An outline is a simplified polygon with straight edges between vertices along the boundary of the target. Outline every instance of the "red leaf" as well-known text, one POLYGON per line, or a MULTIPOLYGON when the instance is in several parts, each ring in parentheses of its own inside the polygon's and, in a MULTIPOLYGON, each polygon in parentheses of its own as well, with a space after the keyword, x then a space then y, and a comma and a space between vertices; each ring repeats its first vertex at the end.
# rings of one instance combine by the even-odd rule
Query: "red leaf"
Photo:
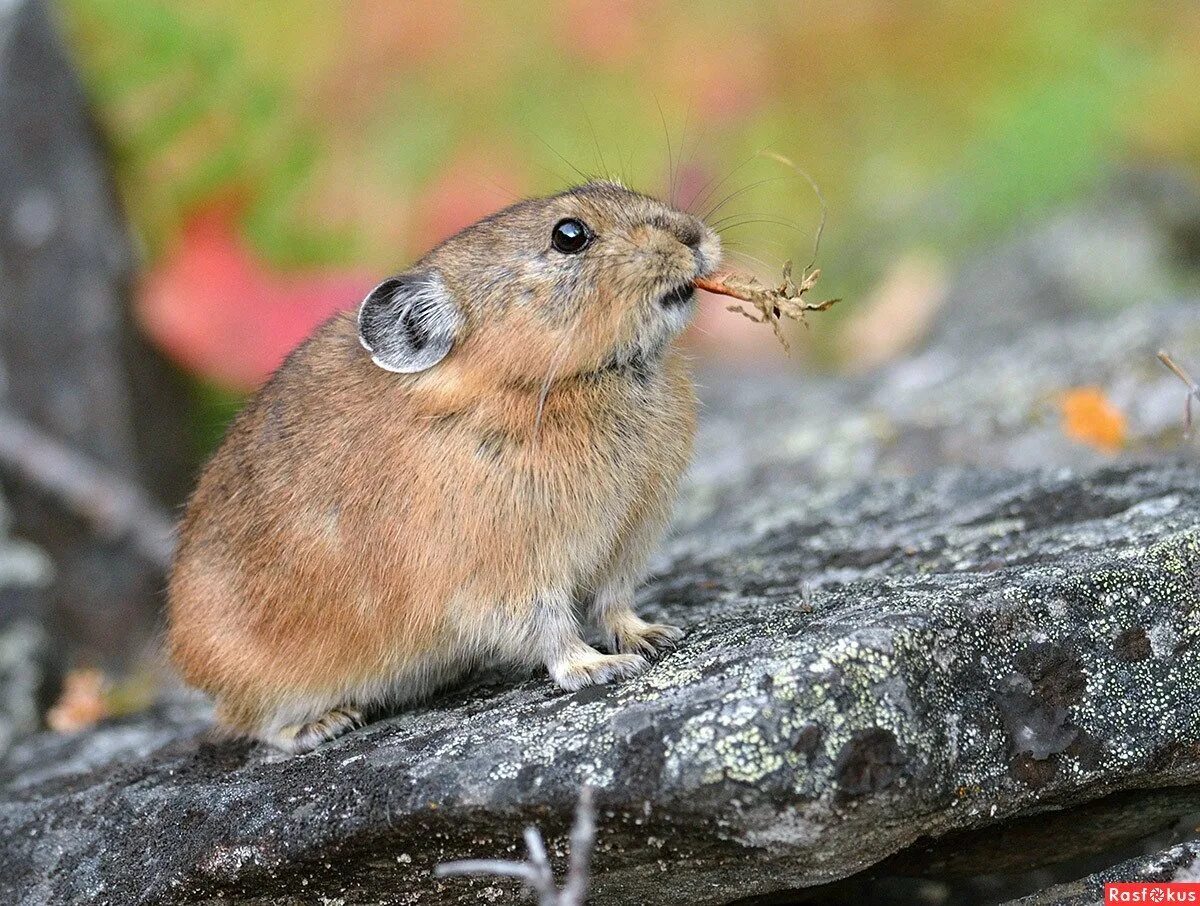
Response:
POLYGON ((261 384, 295 346, 333 313, 354 307, 375 282, 371 274, 356 270, 326 270, 287 274, 272 270, 255 257, 238 236, 227 206, 202 211, 186 222, 178 247, 147 277, 137 300, 138 317, 152 339, 183 367, 231 389, 250 390, 261 384))

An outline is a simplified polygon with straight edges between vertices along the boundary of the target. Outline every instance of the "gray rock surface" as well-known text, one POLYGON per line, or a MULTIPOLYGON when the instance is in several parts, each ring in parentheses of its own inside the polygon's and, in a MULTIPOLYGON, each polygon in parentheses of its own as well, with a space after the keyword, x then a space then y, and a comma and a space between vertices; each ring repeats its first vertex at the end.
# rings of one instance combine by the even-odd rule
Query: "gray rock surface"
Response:
POLYGON ((1200 841, 1189 841, 1178 844, 1163 851, 1130 859, 1097 873, 1076 881, 1051 887, 1043 891, 1011 902, 1008 906, 1101 906, 1104 902, 1104 885, 1109 882, 1200 882, 1200 841))
POLYGON ((1197 454, 1200 442, 1182 442, 1184 388, 1156 359, 1156 350, 1166 348, 1195 375, 1200 376, 1200 297, 1166 298, 1155 304, 1131 308, 1104 318, 1076 318, 1025 327, 1021 339, 998 345, 936 344, 869 377, 850 380, 791 375, 764 379, 761 373, 703 376, 709 395, 708 420, 695 461, 702 477, 746 475, 773 463, 783 464, 797 477, 818 483, 885 476, 906 476, 945 464, 1020 469, 1042 466, 1095 467, 1113 461, 1113 454, 1071 439, 1063 430, 1062 394, 1078 387, 1097 387, 1125 417, 1127 438, 1124 454, 1147 459, 1197 454))
POLYGON ((50 651, 50 642, 45 626, 47 604, 46 593, 52 578, 52 566, 48 558, 32 544, 10 537, 11 521, 4 499, 0 496, 0 757, 6 752, 15 740, 36 730, 40 724, 40 715, 57 674, 57 667, 50 651))
POLYGON ((436 903, 517 902, 507 882, 433 880, 432 865, 452 857, 512 855, 523 822, 538 820, 559 848, 579 784, 597 786, 601 811, 594 903, 712 903, 845 877, 920 838, 1090 799, 1117 790, 1200 780, 1200 469, 1185 461, 1028 472, 948 468, 927 476, 812 487, 783 465, 695 485, 685 515, 690 529, 666 548, 657 578, 641 593, 644 611, 688 626, 686 641, 642 676, 615 686, 563 694, 544 677, 489 679, 377 724, 301 759, 282 760, 251 746, 208 739, 201 706, 187 705, 116 723, 83 737, 41 736, 16 746, 0 775, 0 888, 11 901, 108 903, 253 902, 436 903))
POLYGON ((1166 169, 1132 169, 1114 173, 1097 195, 1040 222, 1022 224, 1007 243, 981 250, 959 272, 950 291, 951 304, 943 312, 935 331, 935 341, 959 348, 1004 345, 1022 339, 1030 323, 1064 322, 1118 311, 1165 297, 1189 287, 1194 291, 1200 272, 1200 184, 1192 173, 1166 169))

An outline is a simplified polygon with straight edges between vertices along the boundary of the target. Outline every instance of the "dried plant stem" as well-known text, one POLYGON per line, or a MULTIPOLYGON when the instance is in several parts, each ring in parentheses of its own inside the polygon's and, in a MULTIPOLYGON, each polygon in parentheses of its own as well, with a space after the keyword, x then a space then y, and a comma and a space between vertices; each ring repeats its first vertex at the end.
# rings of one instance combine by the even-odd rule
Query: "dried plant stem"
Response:
POLYGON ((797 285, 791 278, 792 262, 788 261, 783 268, 782 281, 778 287, 772 288, 765 286, 754 277, 732 274, 715 277, 698 278, 693 282, 696 287, 716 294, 728 296, 750 304, 755 311, 750 311, 740 305, 727 306, 727 310, 741 314, 756 323, 770 323, 777 338, 786 351, 790 348, 781 328, 781 317, 805 323, 805 312, 824 311, 841 300, 832 299, 814 303, 806 301, 803 297, 817 282, 821 270, 806 271, 797 285))
POLYGON ((1200 401, 1200 383, 1193 379, 1190 374, 1177 363, 1168 352, 1161 350, 1157 354, 1158 359, 1183 382, 1188 391, 1185 397, 1185 431, 1188 436, 1192 434, 1193 420, 1192 405, 1194 401, 1200 401))
POLYGON ((0 467, 50 496, 88 522, 101 535, 129 540, 142 556, 165 570, 169 564, 174 544, 172 523, 166 513, 135 483, 109 470, 38 429, 13 412, 0 407, 0 467))
POLYGON ((434 870, 435 876, 441 878, 456 875, 488 875, 513 878, 522 881, 526 888, 537 895, 540 906, 584 906, 589 882, 590 860, 595 838, 595 819, 592 789, 586 785, 581 791, 571 832, 568 871, 561 892, 556 888, 553 873, 543 839, 539 831, 532 826, 525 829, 524 836, 528 856, 525 862, 502 860, 466 860, 440 864, 434 870))
POLYGON ((586 785, 582 790, 576 812, 575 821, 570 834, 570 848, 567 877, 559 900, 559 906, 583 906, 587 897, 591 858, 594 846, 596 829, 592 789, 586 785))

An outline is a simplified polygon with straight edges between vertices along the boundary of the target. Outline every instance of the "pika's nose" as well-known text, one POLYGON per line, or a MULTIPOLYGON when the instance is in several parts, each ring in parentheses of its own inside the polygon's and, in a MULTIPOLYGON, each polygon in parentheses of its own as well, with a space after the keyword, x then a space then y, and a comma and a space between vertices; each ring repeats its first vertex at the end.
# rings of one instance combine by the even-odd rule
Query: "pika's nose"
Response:
POLYGON ((691 219, 680 219, 675 222, 672 231, 678 240, 685 245, 689 246, 693 251, 697 251, 703 237, 700 226, 691 219))
POLYGON ((675 217, 662 217, 655 220, 654 225, 670 233, 680 242, 696 252, 704 236, 698 223, 692 218, 685 216, 677 216, 675 217))

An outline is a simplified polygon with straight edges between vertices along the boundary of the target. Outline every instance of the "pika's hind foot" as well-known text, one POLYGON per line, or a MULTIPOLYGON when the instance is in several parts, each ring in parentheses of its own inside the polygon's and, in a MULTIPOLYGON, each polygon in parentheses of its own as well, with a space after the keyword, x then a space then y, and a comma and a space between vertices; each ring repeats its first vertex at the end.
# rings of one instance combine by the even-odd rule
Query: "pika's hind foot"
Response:
POLYGON ((303 754, 312 751, 323 743, 337 738, 365 725, 366 721, 363 715, 359 710, 349 707, 338 707, 331 710, 315 720, 305 723, 286 726, 273 736, 269 741, 279 748, 291 754, 303 754))
POLYGON ((571 654, 573 655, 550 667, 551 676, 559 686, 569 691, 575 691, 585 686, 605 684, 613 680, 631 677, 643 671, 648 667, 648 663, 644 657, 634 654, 605 655, 592 649, 571 654))
POLYGON ((631 612, 610 621, 607 629, 610 645, 616 652, 638 654, 649 657, 661 652, 675 648, 684 635, 684 630, 671 625, 645 622, 631 612))

